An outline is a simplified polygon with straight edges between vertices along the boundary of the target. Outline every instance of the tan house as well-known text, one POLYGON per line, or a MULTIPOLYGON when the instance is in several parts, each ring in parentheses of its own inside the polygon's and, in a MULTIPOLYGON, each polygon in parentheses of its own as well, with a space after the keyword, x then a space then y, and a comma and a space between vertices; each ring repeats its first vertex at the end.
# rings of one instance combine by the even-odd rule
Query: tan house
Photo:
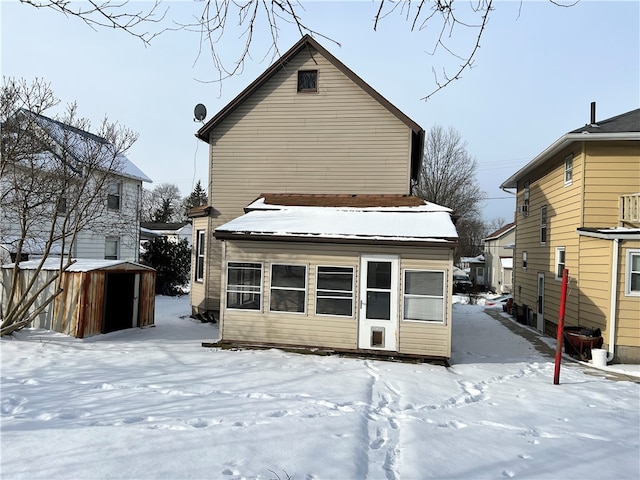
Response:
POLYGON ((485 281, 488 289, 494 292, 503 293, 511 293, 512 288, 513 258, 513 251, 515 239, 515 222, 512 222, 489 234, 484 240, 484 252, 486 276, 485 281))
POLYGON ((569 325, 600 329, 608 352, 608 361, 640 363, 640 108, 596 123, 595 104, 592 104, 591 122, 562 136, 519 171, 502 183, 501 188, 517 190, 517 212, 514 263, 514 301, 531 325, 548 334, 555 335, 560 303, 562 272, 565 267, 570 272, 565 321, 569 325))
MULTIPOLYGON (((192 209, 194 237, 191 300, 193 313, 214 312, 222 321, 222 339, 265 343, 358 348, 353 336, 359 313, 361 268, 368 256, 388 256, 385 265, 395 271, 392 311, 400 315, 400 277, 411 264, 410 256, 404 260, 403 249, 416 255, 417 266, 430 264, 444 275, 442 295, 451 294, 452 247, 458 236, 450 233, 432 242, 438 246, 421 254, 415 249, 428 237, 422 232, 422 240, 379 238, 365 228, 346 241, 343 234, 326 236, 314 233, 309 216, 300 226, 302 231, 270 231, 269 223, 255 225, 259 234, 243 228, 238 236, 228 230, 238 216, 244 220, 266 213, 253 202, 265 192, 279 193, 267 211, 283 211, 283 207, 302 209, 324 197, 312 213, 316 215, 329 211, 339 216, 355 209, 388 208, 385 219, 394 217, 393 209, 411 209, 401 220, 412 222, 427 215, 424 205, 408 205, 411 181, 415 179, 422 156, 424 130, 389 102, 312 38, 305 36, 199 130, 196 136, 210 144, 209 206, 192 209), (349 323, 316 314, 318 274, 323 279, 334 267, 338 278, 345 279, 349 269, 353 284, 349 323), (287 284, 283 271, 305 277, 304 291, 284 295, 304 295, 303 312, 279 312, 270 299, 277 287, 270 282, 272 273, 287 284), (261 278, 258 315, 229 305, 230 286, 237 285, 228 280, 242 275, 255 276, 259 271, 261 278), (332 339, 318 333, 322 325, 335 325, 332 339), (296 205, 282 205, 282 194, 294 194, 296 205), (355 207, 341 204, 347 196, 365 202, 355 207), (274 337, 268 327, 272 320, 279 331, 274 337), (259 315, 265 317, 256 324, 243 322, 240 317, 257 321, 259 315), (281 335, 283 326, 290 328, 290 335, 281 335), (251 264, 247 271, 235 265, 251 264), (335 327, 336 321, 350 332, 335 327), (371 205, 372 196, 379 197, 371 205)), ((385 330, 384 342, 376 332, 373 349, 388 350, 392 338, 398 348, 398 334, 385 330)), ((449 357, 450 341, 447 337, 433 352, 434 356, 449 357)), ((444 302, 442 316, 446 337, 450 328, 450 303, 444 302)), ((331 299, 319 303, 344 303, 331 299)), ((369 212, 370 218, 383 212, 369 212)))

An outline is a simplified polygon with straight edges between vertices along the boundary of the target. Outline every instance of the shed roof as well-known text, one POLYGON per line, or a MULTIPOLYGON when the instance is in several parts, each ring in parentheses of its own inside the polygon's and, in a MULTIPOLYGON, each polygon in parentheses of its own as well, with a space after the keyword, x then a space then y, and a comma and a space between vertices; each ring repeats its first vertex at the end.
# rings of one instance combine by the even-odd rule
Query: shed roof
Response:
MULTIPOLYGON (((121 260, 78 259, 74 259, 74 263, 65 271, 72 272, 85 272, 99 270, 112 270, 116 269, 137 270, 148 270, 152 272, 153 268, 133 262, 121 260)), ((42 270, 58 270, 60 266, 60 258, 47 258, 42 266, 42 270)), ((41 262, 41 260, 20 261, 19 266, 20 270, 33 270, 37 269, 41 262)), ((2 268, 13 268, 14 264, 2 265, 2 268)))
POLYGON ((627 140, 640 141, 640 109, 636 109, 611 118, 587 125, 571 131, 561 137, 537 156, 500 185, 501 189, 516 188, 518 180, 530 174, 534 170, 557 154, 566 147, 575 142, 610 141, 623 141, 627 140))
POLYGON ((267 194, 246 207, 246 214, 216 228, 215 235, 218 239, 285 240, 346 243, 368 243, 372 242, 399 243, 422 243, 437 244, 448 247, 457 242, 458 235, 451 218, 450 209, 421 200, 418 205, 413 205, 415 197, 393 195, 386 199, 393 205, 385 206, 364 206, 375 204, 372 198, 382 196, 360 195, 356 196, 332 195, 297 195, 290 197, 299 199, 301 204, 287 205, 268 203, 279 196, 267 194), (338 205, 349 197, 355 199, 355 203, 363 206, 338 205))

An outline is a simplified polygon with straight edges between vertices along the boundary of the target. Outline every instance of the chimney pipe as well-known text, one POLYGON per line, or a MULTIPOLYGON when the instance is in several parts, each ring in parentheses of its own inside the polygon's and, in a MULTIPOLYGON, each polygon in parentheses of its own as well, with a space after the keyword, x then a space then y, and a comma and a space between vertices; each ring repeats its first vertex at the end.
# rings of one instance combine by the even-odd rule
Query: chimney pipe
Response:
POLYGON ((590 112, 591 119, 590 123, 591 125, 595 125, 596 123, 596 102, 591 102, 591 114, 590 112))

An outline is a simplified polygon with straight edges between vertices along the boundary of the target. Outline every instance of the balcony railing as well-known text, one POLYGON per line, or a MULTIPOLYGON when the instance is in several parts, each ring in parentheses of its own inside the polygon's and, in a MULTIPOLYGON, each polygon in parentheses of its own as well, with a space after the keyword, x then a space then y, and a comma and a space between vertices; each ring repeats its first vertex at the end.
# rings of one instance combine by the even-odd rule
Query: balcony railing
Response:
POLYGON ((619 216, 619 221, 626 223, 640 223, 640 193, 633 194, 623 195, 620 197, 619 216))

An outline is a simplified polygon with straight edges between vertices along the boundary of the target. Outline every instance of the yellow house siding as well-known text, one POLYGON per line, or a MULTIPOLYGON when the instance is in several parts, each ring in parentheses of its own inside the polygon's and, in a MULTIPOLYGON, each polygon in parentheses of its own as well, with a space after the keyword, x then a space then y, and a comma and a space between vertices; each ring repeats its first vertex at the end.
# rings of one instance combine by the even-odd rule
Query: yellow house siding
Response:
MULTIPOLYGON (((451 276, 452 255, 449 249, 405 247, 386 247, 255 241, 225 241, 225 261, 261 262, 263 266, 262 312, 222 309, 221 338, 225 341, 234 341, 357 350, 358 346, 358 333, 359 279, 360 255, 378 254, 399 255, 401 280, 398 309, 399 319, 402 314, 402 273, 404 269, 424 269, 443 270, 447 279, 451 276), (340 317, 315 314, 315 286, 317 266, 335 266, 354 267, 354 307, 352 317, 340 317), (306 310, 304 314, 269 312, 270 266, 279 263, 307 265, 307 289, 306 310)), ((401 353, 443 357, 449 357, 451 348, 451 308, 447 298, 446 303, 447 321, 443 324, 431 324, 427 322, 399 322, 399 349, 401 353)), ((447 291, 452 288, 447 280, 447 291)))
POLYGON ((604 336, 608 336, 607 325, 609 316, 611 293, 611 280, 612 250, 611 241, 580 236, 580 255, 581 267, 578 288, 580 299, 579 325, 594 328, 600 328, 604 336))
POLYGON ((586 143, 587 167, 585 171, 584 186, 585 203, 584 208, 584 227, 594 227, 613 226, 617 225, 619 202, 620 195, 640 192, 640 142, 600 142, 596 144, 586 143))
MULTIPOLYGON (((578 281, 580 273, 579 250, 579 242, 576 227, 581 223, 581 189, 583 174, 583 157, 577 146, 564 150, 529 176, 518 182, 517 205, 522 205, 524 182, 528 180, 530 184, 530 196, 528 217, 517 213, 516 246, 514 258, 514 297, 517 304, 526 305, 531 309, 536 310, 538 298, 538 273, 544 273, 545 279, 544 304, 544 318, 556 323, 559 310, 561 287, 561 282, 556 279, 556 248, 565 247, 565 267, 569 269, 570 276, 574 284, 578 281), (565 158, 573 154, 573 177, 570 185, 564 185, 565 158), (547 209, 547 239, 545 244, 541 244, 541 209, 544 205, 547 209), (528 263, 526 271, 522 269, 522 251, 527 251, 528 263)), ((577 293, 570 291, 567 298, 566 317, 568 322, 576 321, 579 314, 577 293)))
POLYGON ((619 275, 618 276, 618 299, 617 340, 617 344, 623 346, 640 347, 640 296, 636 296, 626 295, 625 291, 626 287, 625 283, 627 267, 627 250, 640 250, 640 241, 625 241, 621 243, 618 266, 619 275))

